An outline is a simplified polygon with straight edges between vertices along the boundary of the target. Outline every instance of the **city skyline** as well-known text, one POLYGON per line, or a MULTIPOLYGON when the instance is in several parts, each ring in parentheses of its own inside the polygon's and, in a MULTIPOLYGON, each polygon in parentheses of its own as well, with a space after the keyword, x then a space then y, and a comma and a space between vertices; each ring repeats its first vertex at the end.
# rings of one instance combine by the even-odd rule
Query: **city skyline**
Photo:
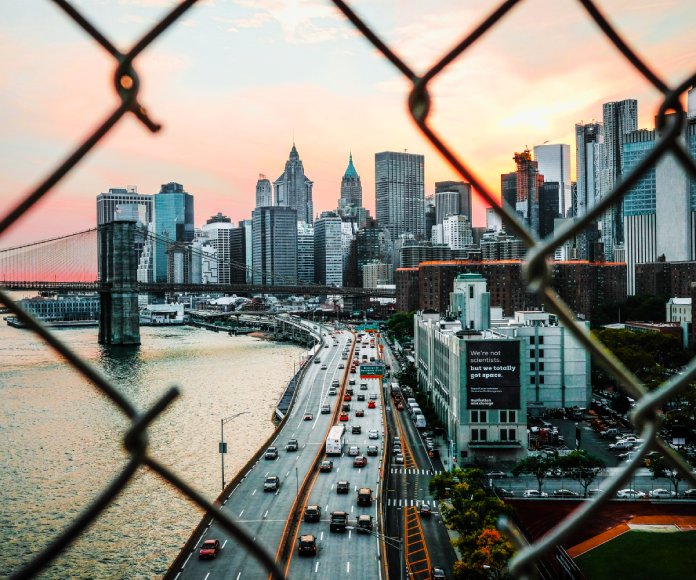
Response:
MULTIPOLYGON (((134 64, 142 80, 142 102, 165 129, 153 136, 128 117, 39 205, 2 237, 2 247, 46 237, 77 231, 94 223, 93 197, 108 188, 137 185, 140 193, 155 194, 162 182, 181 182, 196 198, 198 221, 221 211, 237 222, 250 217, 254 204, 257 175, 278 176, 294 139, 314 185, 315 215, 335 208, 348 155, 351 151, 363 184, 364 207, 374 212, 374 154, 379 151, 406 151, 425 155, 425 195, 433 194, 435 181, 460 180, 417 132, 405 111, 407 87, 391 66, 356 36, 348 23, 327 3, 206 2, 197 7, 134 64)), ((550 1, 514 9, 487 37, 445 71, 433 85, 433 124, 496 196, 501 172, 508 169, 513 152, 549 141, 574 145, 574 127, 579 121, 601 120, 601 103, 636 98, 641 106, 638 127, 651 127, 659 98, 604 40, 581 10, 567 10, 550 1), (527 34, 536 27, 543 12, 545 35, 527 34)), ((0 115, 4 126, 0 172, 5 186, 3 214, 57 165, 113 107, 112 66, 100 48, 49 2, 13 4, 0 27, 5 53, 0 115)), ((393 11, 390 3, 375 8, 358 2, 357 9, 420 71, 491 10, 484 1, 461 6, 443 1, 431 9, 412 3, 393 11)), ((696 54, 687 34, 696 10, 689 2, 615 2, 603 2, 606 13, 634 47, 672 83, 686 77, 696 54)), ((128 2, 83 2, 79 8, 124 49, 171 5, 170 1, 132 0, 128 2)), ((473 225, 484 224, 485 208, 474 195, 473 225)))

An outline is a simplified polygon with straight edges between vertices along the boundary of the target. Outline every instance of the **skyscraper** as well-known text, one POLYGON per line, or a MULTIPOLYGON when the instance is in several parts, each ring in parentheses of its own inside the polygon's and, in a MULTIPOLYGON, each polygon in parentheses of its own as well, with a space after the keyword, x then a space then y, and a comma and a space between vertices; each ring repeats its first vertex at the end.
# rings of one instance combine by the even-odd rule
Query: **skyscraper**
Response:
POLYGON ((274 183, 275 191, 275 205, 296 209, 297 221, 303 221, 311 224, 313 220, 313 209, 312 192, 313 182, 305 175, 303 165, 294 142, 284 171, 274 183))
POLYGON ((298 222, 297 225, 298 232, 297 236, 297 258, 298 284, 311 284, 315 283, 315 270, 314 227, 306 222, 298 222))
POLYGON ((154 206, 154 232, 156 239, 154 253, 154 281, 158 283, 167 281, 168 260, 165 252, 169 242, 191 242, 194 238, 194 201, 193 196, 185 191, 182 184, 171 182, 161 186, 161 191, 153 196, 154 206))
POLYGON ((436 221, 436 224, 442 224, 447 217, 460 215, 460 196, 458 191, 438 191, 435 195, 436 221))
MULTIPOLYGON (((615 185, 622 175, 623 159, 623 144, 628 133, 637 129, 638 110, 637 99, 627 99, 622 101, 603 103, 604 156, 601 189, 601 196, 605 197, 612 191, 615 185)), ((618 203, 604 214, 602 222, 602 234, 607 260, 613 260, 614 246, 624 242, 622 204, 618 203)))
POLYGON ((393 241, 402 233, 410 233, 423 239, 425 233, 424 204, 424 155, 393 152, 382 152, 375 154, 376 206, 377 219, 382 227, 386 227, 393 241))
POLYGON ((113 222, 115 217, 126 217, 134 219, 144 225, 148 225, 152 220, 152 209, 153 203, 152 196, 139 194, 136 186, 129 186, 126 188, 109 188, 108 192, 104 193, 100 193, 97 197, 97 225, 113 222))
POLYGON ((315 269, 315 279, 317 283, 326 285, 339 287, 343 286, 343 265, 342 240, 342 220, 336 213, 327 211, 322 213, 314 225, 314 247, 315 269))
POLYGON ((273 206, 272 195, 272 189, 270 181, 264 174, 259 174, 259 178, 256 187, 256 207, 273 206))
POLYGON ((457 192, 459 196, 458 209, 457 215, 465 215, 471 224, 472 218, 472 191, 471 186, 469 183, 462 181, 444 181, 435 183, 435 196, 437 201, 437 194, 443 192, 457 192))
POLYGON ((252 213, 253 265, 253 283, 264 285, 294 285, 297 281, 297 211, 289 207, 282 207, 273 206, 256 208, 252 213))
POLYGON ((207 220, 206 224, 202 226, 201 232, 206 244, 216 249, 216 254, 218 261, 218 282, 227 284, 231 283, 231 234, 233 227, 230 218, 219 212, 207 220))
POLYGON ((539 235, 539 191, 543 183, 543 176, 539 174, 537 162, 533 160, 529 150, 525 149, 522 153, 515 153, 513 158, 517 167, 517 172, 501 175, 502 201, 511 206, 535 234, 539 235))
MULTIPOLYGON (((580 217, 586 214, 599 200, 601 196, 601 185, 603 172, 604 152, 603 127, 601 123, 575 124, 576 144, 576 158, 577 180, 575 188, 575 202, 574 207, 575 217, 580 217)), ((577 238, 577 255, 579 259, 589 259, 590 251, 590 239, 594 227, 580 233, 577 238)))
POLYGON ((340 199, 344 206, 345 205, 355 207, 362 207, 362 189, 360 177, 357 172, 353 164, 352 153, 349 154, 349 162, 344 174, 341 182, 340 199))
POLYGON ((559 193, 558 206, 561 217, 565 217, 571 206, 570 156, 570 146, 566 144, 545 144, 534 147, 534 157, 537 163, 539 173, 544 176, 544 181, 549 182, 555 182, 559 183, 559 193))

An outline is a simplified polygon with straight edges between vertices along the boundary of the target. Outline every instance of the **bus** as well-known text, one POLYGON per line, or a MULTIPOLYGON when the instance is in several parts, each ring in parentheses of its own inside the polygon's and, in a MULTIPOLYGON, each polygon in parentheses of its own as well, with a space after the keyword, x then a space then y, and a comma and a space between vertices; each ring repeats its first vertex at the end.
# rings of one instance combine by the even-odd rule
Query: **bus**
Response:
POLYGON ((345 431, 345 427, 342 425, 337 425, 332 427, 326 440, 326 455, 341 455, 343 442, 345 431))

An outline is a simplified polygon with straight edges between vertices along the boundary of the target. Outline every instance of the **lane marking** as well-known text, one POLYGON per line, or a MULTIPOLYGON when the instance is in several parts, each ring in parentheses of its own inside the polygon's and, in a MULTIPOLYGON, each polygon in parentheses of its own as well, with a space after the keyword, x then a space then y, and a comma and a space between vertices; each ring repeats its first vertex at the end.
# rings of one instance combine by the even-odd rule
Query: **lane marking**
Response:
POLYGON ((204 580, 207 580, 209 578, 210 574, 210 572, 208 572, 204 578, 204 580))
POLYGON ((265 519, 267 517, 268 513, 269 510, 265 510, 267 511, 265 512, 263 518, 265 519))
POLYGON ((187 558, 182 567, 182 571, 183 570, 191 557, 193 553, 193 551, 192 551, 187 558))
POLYGON ((319 572, 318 571, 319 564, 318 560, 315 564, 315 573, 319 572))
POLYGON ((347 562, 346 565, 346 572, 349 573, 350 573, 350 562, 347 562))
POLYGON ((238 517, 241 517, 245 510, 243 509, 242 509, 238 517))
POLYGON ((242 572, 240 571, 237 576, 236 579, 237 580, 239 580, 241 576, 242 572))
POLYGON ((228 540, 227 541, 226 539, 222 545, 221 550, 224 549, 225 545, 227 544, 228 540))

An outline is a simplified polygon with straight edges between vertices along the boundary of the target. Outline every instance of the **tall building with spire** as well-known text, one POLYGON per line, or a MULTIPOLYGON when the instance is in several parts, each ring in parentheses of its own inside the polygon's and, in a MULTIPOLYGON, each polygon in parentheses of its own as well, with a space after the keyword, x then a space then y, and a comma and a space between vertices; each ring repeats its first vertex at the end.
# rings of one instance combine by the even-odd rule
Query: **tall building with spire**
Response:
POLYGON ((340 196, 338 203, 337 213, 344 222, 353 223, 355 232, 366 223, 369 214, 362 206, 362 190, 361 179, 354 166, 352 157, 352 153, 349 154, 349 162, 341 181, 340 196))
POLYGON ((275 197, 275 205, 289 207, 297 211, 297 221, 303 221, 309 224, 313 223, 313 209, 312 192, 313 182, 305 175, 303 164, 299 157, 295 144, 293 143, 289 158, 285 165, 285 170, 274 183, 275 197))
POLYGON ((360 177, 355 169, 351 152, 349 156, 349 162, 341 182, 340 201, 340 205, 347 205, 355 207, 362 207, 362 189, 360 177))

